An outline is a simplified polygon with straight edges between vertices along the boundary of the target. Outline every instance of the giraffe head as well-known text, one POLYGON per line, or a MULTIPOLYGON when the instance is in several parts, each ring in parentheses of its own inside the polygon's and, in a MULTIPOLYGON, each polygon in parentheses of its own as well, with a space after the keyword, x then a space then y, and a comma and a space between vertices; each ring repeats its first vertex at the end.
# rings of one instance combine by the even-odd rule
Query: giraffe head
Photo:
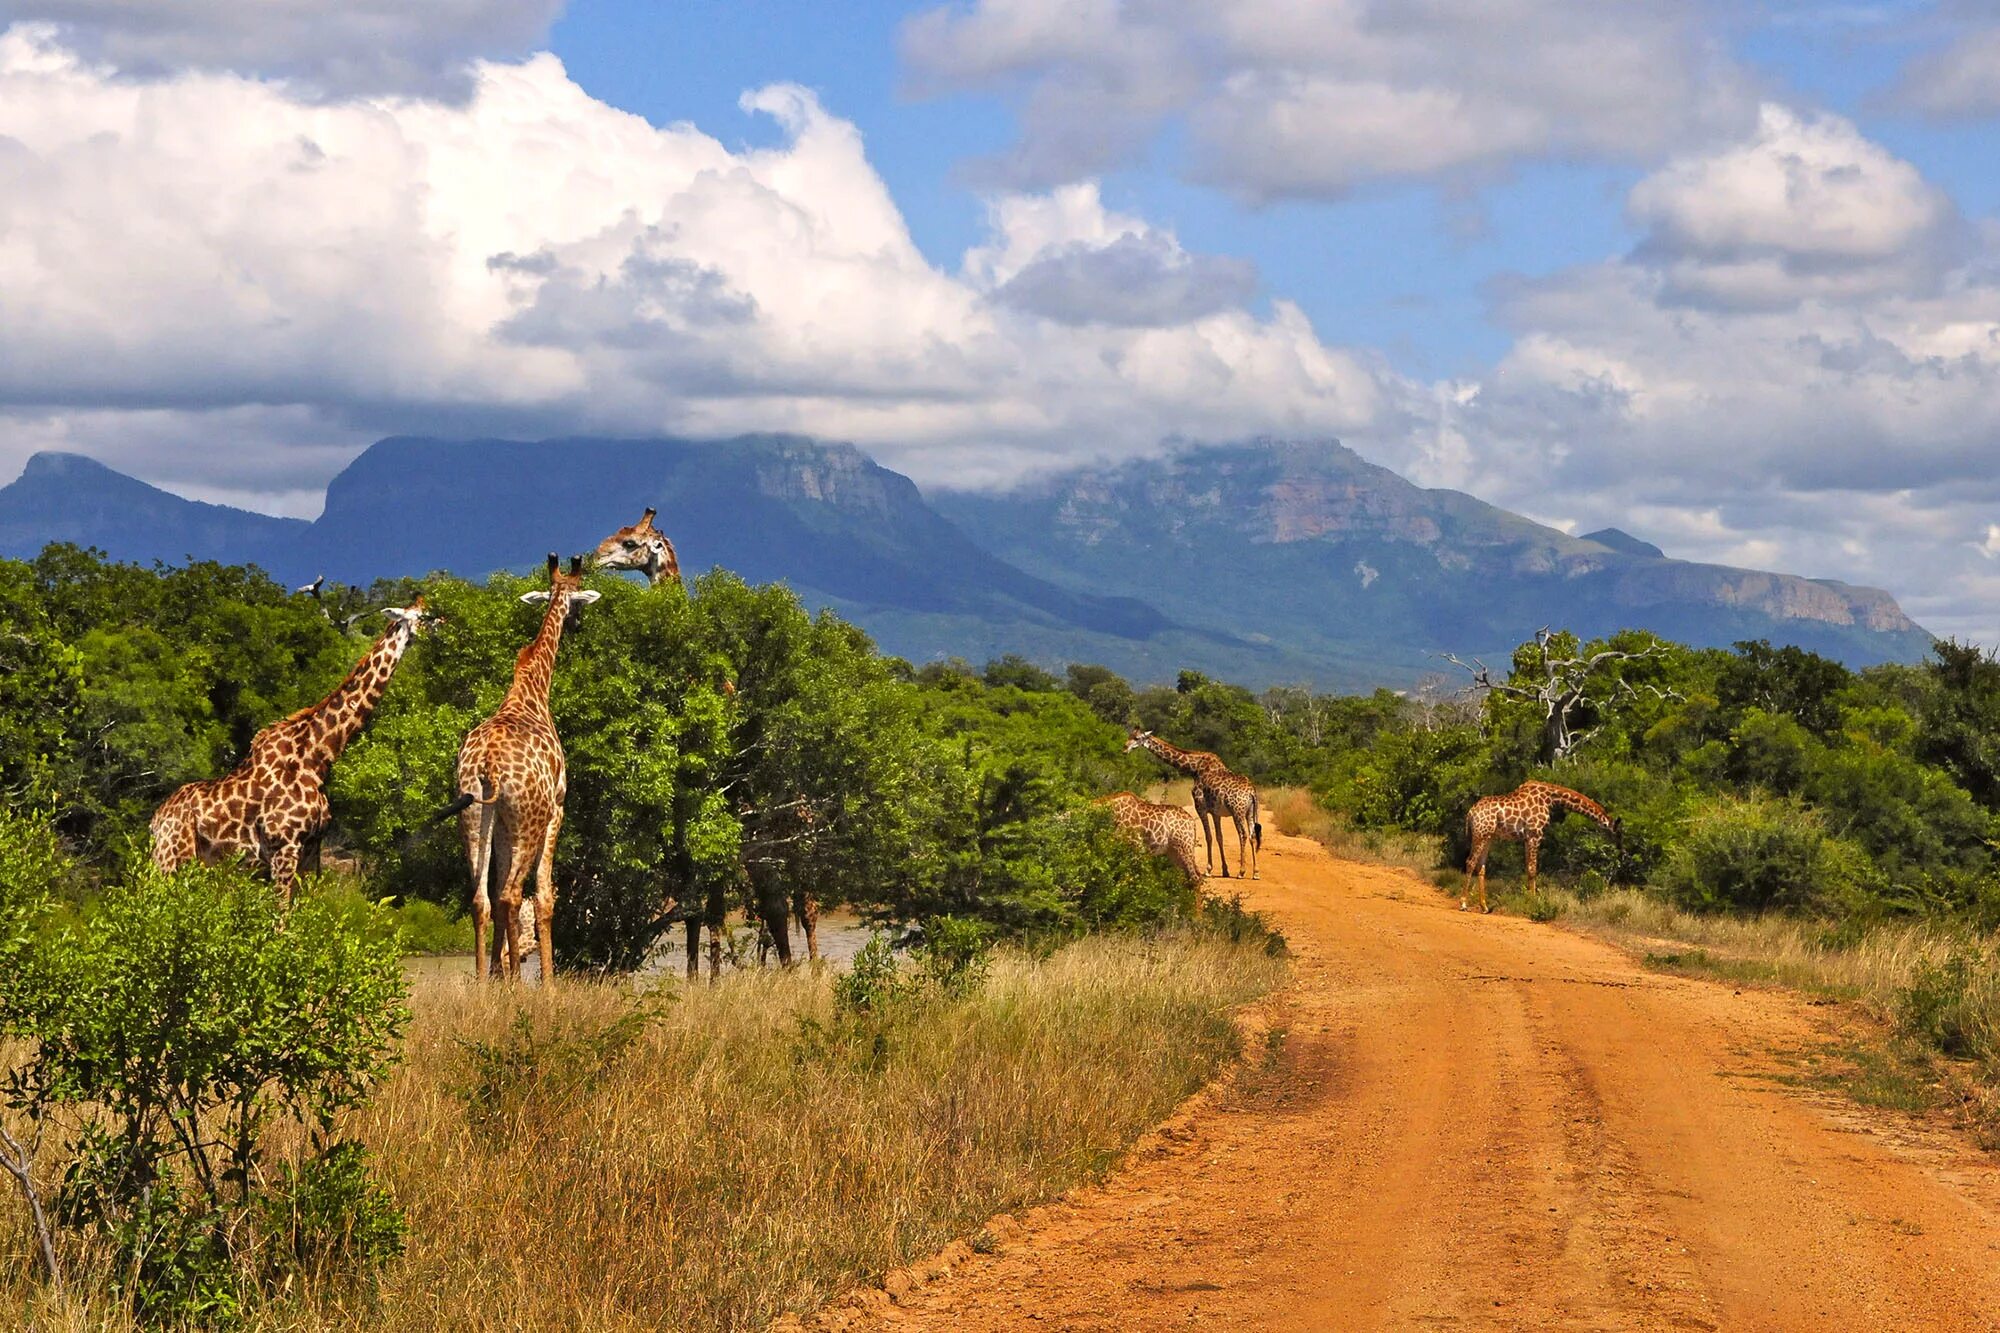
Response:
POLYGON ((1151 731, 1143 730, 1135 726, 1130 728, 1124 750, 1128 753, 1137 748, 1142 748, 1153 735, 1151 731))
POLYGON ((580 555, 573 556, 568 571, 561 570, 559 556, 552 552, 547 556, 547 570, 550 581, 549 590, 533 590, 522 594, 519 600, 525 603, 546 602, 559 595, 565 599, 565 619, 572 622, 580 607, 596 602, 602 596, 598 591, 581 589, 582 559, 580 555))
POLYGON ((420 596, 408 607, 383 607, 382 614, 394 625, 407 625, 412 635, 424 632, 442 622, 442 618, 427 610, 424 596, 420 596))
POLYGON ((654 524, 656 510, 648 506, 639 522, 619 529, 599 544, 594 554, 594 563, 598 568, 610 571, 635 570, 644 573, 651 585, 670 580, 680 582, 681 574, 676 551, 672 543, 654 524))

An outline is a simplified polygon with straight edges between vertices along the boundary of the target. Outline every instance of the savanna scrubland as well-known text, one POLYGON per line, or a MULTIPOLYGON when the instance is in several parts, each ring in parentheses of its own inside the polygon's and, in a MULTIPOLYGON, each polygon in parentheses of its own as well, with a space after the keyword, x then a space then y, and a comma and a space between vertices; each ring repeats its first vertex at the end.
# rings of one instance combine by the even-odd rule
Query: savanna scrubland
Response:
POLYGON ((1552 826, 1533 897, 1505 888, 1518 848, 1495 853, 1502 906, 1615 934, 1664 967, 1791 984, 1865 1001, 1893 1032, 1899 1087, 1954 1097, 1977 1126, 2000 1068, 2000 862, 2000 662, 1948 642, 1923 664, 1850 670, 1797 649, 1695 650, 1628 633, 1601 644, 1531 640, 1477 692, 1455 671, 1407 694, 1254 693, 1198 675, 1139 689, 1101 668, 885 660, 853 627, 718 571, 683 593, 594 580, 606 594, 564 642, 551 701, 571 762, 568 818, 557 859, 556 947, 565 982, 549 994, 474 987, 429 970, 412 987, 398 959, 408 946, 454 947, 465 872, 451 826, 434 824, 459 738, 497 701, 534 622, 517 579, 422 581, 444 624, 409 654, 369 729, 335 767, 325 873, 279 932, 265 889, 222 870, 161 877, 139 866, 146 815, 178 782, 223 771, 261 724, 324 694, 363 650, 367 608, 413 597, 410 582, 304 600, 241 568, 135 569, 57 546, 33 562, 0 562, 0 822, 10 1153, 27 1146, 62 1285, 41 1283, 34 1217, 18 1193, 0 1231, 10 1277, 0 1301, 50 1327, 129 1319, 310 1326, 758 1325, 1095 1173, 1232 1054, 1231 1010, 1279 981, 1276 940, 1251 917, 1211 902, 1115 836, 1087 798, 1166 776, 1120 746, 1130 723, 1210 751, 1265 786, 1265 820, 1350 856, 1407 865, 1455 886, 1470 801, 1534 775, 1588 792, 1624 819, 1623 849, 1578 819, 1552 826), (802 888, 859 911, 907 947, 874 946, 848 973, 729 971, 712 988, 628 982, 692 918, 713 932, 749 900, 802 888), (1560 729, 1535 694, 1551 654, 1585 657, 1615 651, 1566 701, 1560 729), (241 1051, 242 995, 317 1022, 278 1023, 241 1051), (161 1012, 182 1023, 179 1047, 160 1049, 161 1012))

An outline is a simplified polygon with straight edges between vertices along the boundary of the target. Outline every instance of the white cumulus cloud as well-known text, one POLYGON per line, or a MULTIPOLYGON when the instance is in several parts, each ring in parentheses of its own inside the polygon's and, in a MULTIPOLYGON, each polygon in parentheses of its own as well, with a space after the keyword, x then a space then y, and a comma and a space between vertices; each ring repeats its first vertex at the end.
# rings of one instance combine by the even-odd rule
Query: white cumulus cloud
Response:
POLYGON ((906 24, 902 47, 919 92, 999 91, 1017 98, 1022 120, 1020 143, 991 168, 1000 178, 1037 186, 1059 183, 1139 160, 1167 121, 1182 117, 1189 130, 1192 174, 1251 199, 1336 196, 1362 182, 1489 172, 1514 161, 1558 156, 1640 161, 1741 127, 1755 111, 1746 77, 1705 31, 1703 7, 1692 0, 1638 0, 1611 6, 1588 0, 1244 0, 1222 5, 1186 0, 1120 6, 1105 0, 977 0, 925 11, 906 24))
MULTIPOLYGON (((1107 211, 1093 190, 993 201, 994 235, 952 273, 924 260, 854 128, 795 86, 747 94, 745 111, 776 118, 786 135, 776 147, 734 152, 692 125, 657 127, 585 95, 554 56, 474 64, 464 101, 406 96, 308 98, 282 81, 198 70, 134 80, 73 50, 48 26, 16 25, 0 36, 0 452, 14 462, 72 413, 101 435, 105 413, 269 409, 300 444, 328 445, 391 429, 505 433, 796 430, 858 441, 922 475, 991 480, 1082 451, 1109 455, 1156 447, 1162 436, 1357 430, 1381 412, 1385 379, 1372 363, 1321 343, 1297 307, 1246 308, 1255 277, 1240 262, 1188 254, 1170 234, 1107 211), (1058 292, 1050 274, 1078 274, 1076 289, 1058 292)), ((156 459, 154 477, 213 472, 220 442, 210 438, 201 461, 156 459)), ((296 489, 325 456, 301 450, 298 476, 268 479, 272 491, 296 489)))

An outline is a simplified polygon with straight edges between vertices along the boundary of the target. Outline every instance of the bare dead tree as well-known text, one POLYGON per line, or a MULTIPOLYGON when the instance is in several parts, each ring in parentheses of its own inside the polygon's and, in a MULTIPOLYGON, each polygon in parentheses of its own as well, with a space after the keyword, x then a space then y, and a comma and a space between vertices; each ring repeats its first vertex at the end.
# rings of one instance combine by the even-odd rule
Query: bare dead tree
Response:
POLYGON ((1682 699, 1677 692, 1651 685, 1637 686, 1619 676, 1614 679, 1609 697, 1593 700, 1588 697, 1591 684, 1615 664, 1657 657, 1666 653, 1666 646, 1656 642, 1639 651, 1604 649, 1592 654, 1563 655, 1552 647, 1557 636, 1546 625, 1534 634, 1535 658, 1529 682, 1522 684, 1493 679, 1489 668, 1477 657, 1469 663, 1452 653, 1435 655, 1471 673, 1473 687, 1531 703, 1542 715, 1542 747, 1545 758, 1554 763, 1567 760, 1602 729, 1603 704, 1648 692, 1660 698, 1682 699), (1577 724, 1579 709, 1588 702, 1600 710, 1599 724, 1580 730, 1577 724))
POLYGON ((51 1233, 43 1201, 33 1177, 34 1162, 40 1139, 40 1125, 37 1121, 35 1133, 27 1144, 23 1144, 4 1125, 0 1125, 0 1168, 13 1176, 27 1203, 40 1257, 47 1276, 52 1284, 60 1285, 61 1273, 52 1243, 51 1233))

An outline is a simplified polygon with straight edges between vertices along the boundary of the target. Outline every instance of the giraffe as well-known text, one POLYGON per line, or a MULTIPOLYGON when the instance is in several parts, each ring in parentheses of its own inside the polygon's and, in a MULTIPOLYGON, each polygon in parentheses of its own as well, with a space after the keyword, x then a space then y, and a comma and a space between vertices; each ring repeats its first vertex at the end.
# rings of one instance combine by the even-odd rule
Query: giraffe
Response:
POLYGON ((168 873, 194 859, 211 864, 238 854, 266 869, 287 904, 294 891, 301 854, 323 833, 331 818, 324 787, 331 766, 369 720, 396 667, 416 634, 434 622, 420 597, 409 607, 384 609, 390 624, 339 686, 317 704, 299 710, 257 732, 243 761, 224 778, 187 783, 163 801, 150 822, 153 864, 168 873))
POLYGON ((1213 847, 1222 864, 1221 876, 1229 878, 1226 853, 1221 843, 1222 815, 1227 811, 1239 836, 1239 873, 1247 869, 1248 878, 1258 878, 1257 855, 1261 845, 1258 796, 1252 782, 1231 770, 1214 753, 1183 750, 1136 726, 1130 729, 1125 752, 1143 747, 1174 768, 1195 778, 1195 807, 1204 824, 1204 833, 1213 824, 1213 847))
POLYGON ((1108 808, 1116 828, 1133 838, 1150 854, 1167 856, 1198 885, 1204 877, 1204 872, 1196 857, 1197 846, 1206 841, 1205 830, 1196 814, 1180 806, 1146 801, 1129 791, 1119 791, 1095 799, 1092 804, 1108 808))
POLYGON ((1486 891, 1486 861, 1491 843, 1498 839, 1523 843, 1529 893, 1535 892, 1539 846, 1547 826, 1557 809, 1575 810, 1612 832, 1622 852, 1621 822, 1593 800, 1571 789, 1532 779, 1507 794, 1484 797, 1473 804, 1467 815, 1470 846, 1460 910, 1468 910, 1473 877, 1476 869, 1482 913, 1490 911, 1486 891))
POLYGON ((521 915, 524 884, 532 870, 537 877, 535 937, 544 987, 553 984, 552 925, 555 900, 553 857, 566 794, 566 761, 548 704, 555 659, 565 625, 574 608, 596 601, 600 593, 580 589, 582 557, 573 557, 567 573, 553 552, 546 562, 551 587, 522 594, 520 601, 548 603, 536 637, 519 652, 511 686, 501 706, 468 735, 458 755, 455 796, 444 812, 458 814, 471 872, 475 941, 474 976, 487 977, 490 926, 492 974, 518 981, 526 936, 521 915), (496 890, 500 917, 493 922, 496 890))
MULTIPOLYGON (((651 587, 682 580, 674 543, 655 525, 657 510, 648 506, 637 523, 618 529, 598 544, 593 557, 596 568, 606 571, 634 570, 643 574, 651 587)), ((746 869, 740 877, 746 915, 760 925, 760 963, 769 950, 775 947, 782 966, 790 966, 791 958, 785 895, 746 869)), ((710 966, 712 978, 719 970, 720 942, 714 933, 720 930, 723 898, 712 892, 705 912, 693 910, 685 916, 687 975, 691 980, 698 975, 700 934, 705 917, 711 931, 710 966)), ((811 890, 800 884, 790 894, 789 908, 805 935, 809 960, 817 961, 818 902, 811 890)), ((795 836, 810 838, 816 819, 810 806, 800 800, 793 808, 801 829, 795 836)), ((733 700, 738 696, 734 682, 724 678, 718 687, 725 699, 733 700)), ((674 903, 665 910, 668 917, 681 916, 674 903)))
POLYGON ((679 584, 681 575, 676 551, 671 541, 653 524, 657 510, 648 506, 639 522, 619 529, 599 544, 593 556, 595 567, 608 571, 636 570, 644 574, 650 586, 657 586, 670 580, 679 584))

